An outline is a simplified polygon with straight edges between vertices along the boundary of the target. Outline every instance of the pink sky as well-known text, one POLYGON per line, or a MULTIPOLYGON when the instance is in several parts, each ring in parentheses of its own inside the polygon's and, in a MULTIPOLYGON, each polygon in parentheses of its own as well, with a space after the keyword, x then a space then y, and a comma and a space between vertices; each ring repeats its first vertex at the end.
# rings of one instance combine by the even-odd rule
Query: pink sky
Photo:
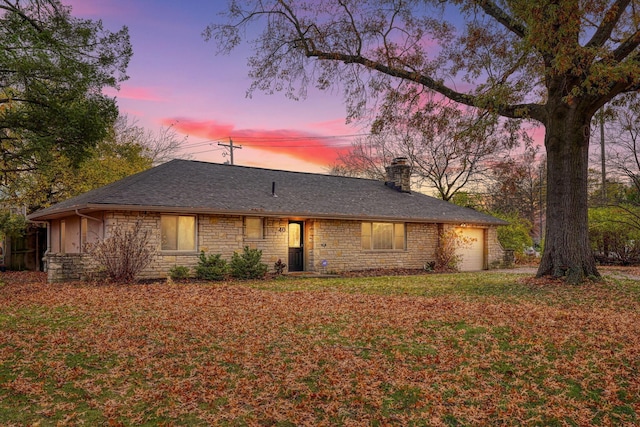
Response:
POLYGON ((191 0, 183 2, 172 0, 62 0, 64 4, 70 5, 74 16, 102 21, 107 29, 117 31, 123 26, 128 26, 133 48, 133 56, 127 72, 130 78, 121 84, 120 91, 108 90, 106 94, 116 97, 121 112, 152 132, 170 125, 182 136, 188 136, 185 146, 192 159, 215 162, 227 162, 226 150, 217 143, 228 143, 230 138, 243 148, 234 152, 234 164, 312 172, 326 172, 340 151, 344 151, 362 130, 345 125, 345 110, 340 94, 311 91, 305 101, 291 101, 282 94, 267 95, 256 92, 250 100, 245 95, 251 83, 247 75, 247 51, 236 51, 232 55, 216 56, 213 42, 205 42, 201 35, 205 27, 219 18, 217 14, 225 4, 227 0, 191 0))
MULTIPOLYGON (((120 111, 150 131, 158 131, 162 127, 172 126, 181 136, 186 136, 185 149, 193 159, 220 163, 228 160, 228 151, 217 143, 228 144, 230 139, 243 148, 234 152, 234 164, 278 169, 326 173, 339 154, 367 130, 345 125, 345 108, 339 91, 321 92, 310 87, 308 99, 301 101, 288 100, 281 92, 270 96, 257 91, 250 99, 244 96, 251 83, 247 75, 247 51, 237 50, 230 55, 215 55, 216 47, 213 42, 205 42, 201 34, 207 25, 220 19, 218 15, 228 0, 192 0, 181 2, 174 0, 61 0, 71 7, 74 16, 102 21, 107 29, 117 31, 123 26, 128 26, 133 48, 133 56, 128 69, 129 80, 122 83, 119 91, 107 90, 107 95, 116 96, 120 111)), ((534 136, 537 141, 542 140, 542 134, 534 136)))

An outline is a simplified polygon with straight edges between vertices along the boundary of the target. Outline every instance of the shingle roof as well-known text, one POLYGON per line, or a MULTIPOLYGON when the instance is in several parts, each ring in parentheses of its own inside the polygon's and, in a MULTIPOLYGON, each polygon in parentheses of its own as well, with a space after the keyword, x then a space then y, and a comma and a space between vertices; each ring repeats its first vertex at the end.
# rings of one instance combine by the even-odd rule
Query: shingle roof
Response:
POLYGON ((183 160, 172 161, 38 211, 28 216, 29 220, 46 220, 77 211, 85 213, 92 210, 136 210, 174 212, 211 213, 313 218, 359 219, 482 224, 505 224, 503 220, 418 193, 402 193, 387 186, 382 182, 375 180, 276 170, 183 160), (275 197, 271 192, 275 187, 275 197))

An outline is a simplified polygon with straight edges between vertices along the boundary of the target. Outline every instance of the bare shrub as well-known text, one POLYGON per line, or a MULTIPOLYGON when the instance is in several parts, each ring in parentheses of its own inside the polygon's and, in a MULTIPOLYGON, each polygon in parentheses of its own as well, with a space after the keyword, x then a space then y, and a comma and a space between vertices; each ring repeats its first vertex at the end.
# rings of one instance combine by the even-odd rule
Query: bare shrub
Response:
POLYGON ((436 255, 435 270, 440 272, 449 271, 458 271, 463 258, 457 253, 459 249, 469 247, 476 239, 463 236, 457 233, 455 229, 450 229, 439 232, 439 243, 436 250, 436 255))
POLYGON ((98 265, 103 268, 109 278, 117 282, 129 282, 134 281, 140 272, 149 265, 155 253, 149 244, 151 234, 151 230, 142 226, 142 220, 137 220, 133 226, 126 226, 119 224, 113 227, 109 237, 99 242, 87 246, 88 252, 98 265))

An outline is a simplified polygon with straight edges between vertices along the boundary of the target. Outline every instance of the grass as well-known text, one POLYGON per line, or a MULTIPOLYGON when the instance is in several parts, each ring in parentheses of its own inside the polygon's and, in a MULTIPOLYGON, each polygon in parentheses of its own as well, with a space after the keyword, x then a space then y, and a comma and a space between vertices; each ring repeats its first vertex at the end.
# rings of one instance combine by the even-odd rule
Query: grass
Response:
POLYGON ((296 279, 206 284, 91 285, 87 284, 45 285, 40 274, 6 273, 0 291, 0 425, 7 425, 261 425, 282 426, 305 425, 423 425, 427 426, 460 425, 632 425, 640 423, 640 287, 636 281, 613 279, 577 286, 534 280, 523 275, 504 273, 478 273, 333 279, 296 279))

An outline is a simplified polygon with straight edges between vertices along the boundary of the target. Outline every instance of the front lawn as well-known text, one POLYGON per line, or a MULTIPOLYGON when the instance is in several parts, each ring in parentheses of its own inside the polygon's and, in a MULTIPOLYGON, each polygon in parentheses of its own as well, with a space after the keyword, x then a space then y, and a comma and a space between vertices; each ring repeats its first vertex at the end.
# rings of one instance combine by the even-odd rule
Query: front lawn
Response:
POLYGON ((640 423, 640 284, 630 280, 613 280, 579 286, 540 282, 519 274, 489 273, 324 279, 287 279, 231 283, 107 285, 83 284, 45 285, 43 274, 2 272, 0 288, 0 425, 219 425, 224 426, 453 425, 632 425, 640 423))

